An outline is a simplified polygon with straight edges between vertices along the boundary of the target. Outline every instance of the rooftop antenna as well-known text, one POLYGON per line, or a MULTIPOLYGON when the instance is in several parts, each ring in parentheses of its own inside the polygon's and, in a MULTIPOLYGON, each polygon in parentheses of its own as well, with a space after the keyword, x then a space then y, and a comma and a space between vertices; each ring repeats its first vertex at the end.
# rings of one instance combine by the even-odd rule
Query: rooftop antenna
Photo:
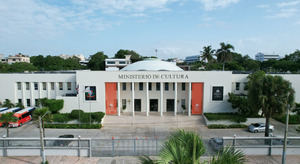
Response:
POLYGON ((157 58, 157 55, 158 49, 155 49, 156 56, 157 58))

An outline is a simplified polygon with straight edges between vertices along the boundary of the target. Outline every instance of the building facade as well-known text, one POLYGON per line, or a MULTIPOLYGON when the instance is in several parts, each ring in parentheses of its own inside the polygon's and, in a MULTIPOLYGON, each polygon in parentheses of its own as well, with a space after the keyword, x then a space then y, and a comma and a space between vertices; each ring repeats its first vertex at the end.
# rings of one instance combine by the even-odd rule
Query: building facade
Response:
POLYGON ((15 55, 13 55, 15 56, 11 55, 6 58, 3 57, 3 55, 0 59, 1 59, 1 62, 11 64, 19 62, 23 62, 30 63, 30 57, 26 55, 20 53, 15 55))
POLYGON ((273 60, 279 60, 280 58, 280 56, 278 55, 268 55, 261 53, 257 53, 255 56, 255 60, 262 62, 264 61, 273 60))
POLYGON ((112 59, 105 59, 105 70, 108 71, 117 71, 125 67, 130 64, 131 64, 131 58, 130 60, 131 55, 125 55, 125 58, 123 59, 118 58, 112 59))
POLYGON ((198 62, 200 61, 200 55, 195 55, 193 56, 187 56, 184 61, 188 64, 198 62))
MULTIPOLYGON (((132 64, 129 68, 118 71, 94 71, 84 70, 72 72, 55 72, 11 74, 0 74, 0 100, 2 103, 5 99, 9 99, 15 103, 21 102, 26 106, 34 106, 39 98, 60 99, 64 99, 64 107, 61 112, 65 113, 70 112, 74 109, 81 109, 87 112, 104 112, 109 115, 120 115, 127 113, 134 116, 137 112, 148 116, 154 114, 163 116, 166 112, 175 114, 182 113, 189 115, 220 112, 235 112, 228 101, 228 93, 232 92, 237 94, 246 93, 245 86, 248 74, 235 74, 230 71, 184 71, 177 68, 165 67, 156 61, 147 63, 155 65, 158 70, 143 70, 147 68, 135 68, 139 66, 139 62, 132 64)), ((283 78, 290 81, 296 92, 296 102, 300 102, 300 87, 297 83, 300 79, 300 75, 292 74, 282 74, 283 78)), ((149 66, 144 63, 143 65, 149 66)))

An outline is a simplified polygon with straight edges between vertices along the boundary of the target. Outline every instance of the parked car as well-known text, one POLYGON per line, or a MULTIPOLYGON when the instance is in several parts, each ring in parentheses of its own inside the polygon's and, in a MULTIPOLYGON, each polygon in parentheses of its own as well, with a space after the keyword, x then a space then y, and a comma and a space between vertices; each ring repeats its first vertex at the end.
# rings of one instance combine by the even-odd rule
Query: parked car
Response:
POLYGON ((222 149, 223 149, 224 143, 222 138, 210 138, 209 143, 213 148, 214 150, 219 151, 222 149))
MULTIPOLYGON (((249 124, 248 129, 249 131, 255 133, 261 132, 265 132, 265 124, 263 123, 255 123, 250 125, 249 124)), ((272 132, 274 131, 274 127, 273 125, 269 125, 269 131, 272 132)))
MULTIPOLYGON (((73 141, 71 140, 55 140, 53 144, 53 146, 67 146, 73 141)), ((74 135, 70 134, 64 134, 66 135, 62 135, 57 138, 74 138, 74 135)))

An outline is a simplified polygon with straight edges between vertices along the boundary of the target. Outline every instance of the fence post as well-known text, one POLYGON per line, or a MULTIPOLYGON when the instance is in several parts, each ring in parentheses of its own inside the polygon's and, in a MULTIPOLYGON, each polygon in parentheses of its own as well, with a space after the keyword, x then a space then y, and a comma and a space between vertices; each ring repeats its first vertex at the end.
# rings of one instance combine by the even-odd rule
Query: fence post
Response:
POLYGON ((114 150, 115 152, 114 147, 114 137, 112 137, 112 156, 114 156, 114 150))
POLYGON ((4 134, 3 139, 4 137, 3 142, 3 156, 6 157, 7 155, 7 151, 5 139, 6 137, 4 134))
POLYGON ((271 156, 272 152, 272 141, 274 140, 270 139, 269 140, 269 150, 268 155, 271 156))
POLYGON ((158 143, 158 137, 156 135, 155 140, 156 140, 155 151, 155 155, 157 155, 157 151, 158 143))
POLYGON ((137 136, 134 140, 134 153, 136 153, 136 144, 137 136))
POLYGON ((78 137, 78 157, 82 156, 81 155, 80 152, 80 134, 78 137))
MULTIPOLYGON (((234 134, 233 143, 232 145, 235 150, 236 142, 236 134, 234 134)), ((223 142, 224 142, 224 141, 223 140, 223 142)))
POLYGON ((89 145, 89 157, 93 156, 92 155, 92 149, 91 144, 92 146, 91 141, 92 143, 91 137, 88 141, 89 145))

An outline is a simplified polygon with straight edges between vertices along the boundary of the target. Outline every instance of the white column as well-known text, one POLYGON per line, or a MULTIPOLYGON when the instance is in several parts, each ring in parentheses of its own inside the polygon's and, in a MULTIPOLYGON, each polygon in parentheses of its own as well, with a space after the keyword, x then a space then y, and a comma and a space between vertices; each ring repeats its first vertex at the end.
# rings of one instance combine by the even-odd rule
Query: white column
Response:
POLYGON ((51 85, 50 84, 52 83, 48 82, 46 84, 47 94, 47 98, 50 99, 50 95, 51 85))
POLYGON ((176 116, 177 112, 177 82, 175 82, 175 86, 174 91, 175 89, 174 93, 175 91, 174 95, 175 93, 174 97, 175 95, 174 100, 174 116, 176 116))
POLYGON ((134 82, 132 82, 131 86, 132 84, 132 102, 131 100, 132 104, 132 113, 133 117, 135 114, 135 110, 133 109, 135 109, 134 102, 134 96, 135 98, 134 94, 135 86, 134 87, 134 82))
POLYGON ((148 91, 149 87, 149 83, 147 82, 146 82, 146 116, 149 116, 149 89, 148 91))
MULTIPOLYGON (((35 90, 34 86, 34 82, 31 82, 29 83, 30 87, 30 93, 31 97, 30 95, 31 99, 30 102, 31 100, 30 105, 32 106, 34 102, 34 88, 35 90)), ((26 102, 27 102, 27 101, 26 100, 26 102)), ((27 104, 26 105, 27 107, 27 104)), ((25 105, 24 104, 24 106, 25 106, 25 105)))
POLYGON ((188 116, 191 116, 191 91, 192 93, 191 86, 191 82, 189 82, 189 86, 188 93, 189 97, 188 95, 188 116))
POLYGON ((161 100, 160 104, 161 102, 160 106, 161 114, 159 115, 163 116, 163 103, 164 105, 163 96, 163 82, 161 82, 160 85, 160 102, 161 100))
POLYGON ((25 96, 26 86, 26 82, 22 82, 21 85, 22 83, 22 89, 21 87, 22 91, 22 102, 24 106, 26 106, 25 102, 26 104, 25 96))
POLYGON ((55 98, 54 98, 55 100, 58 94, 58 83, 56 82, 54 82, 55 94, 55 98))
POLYGON ((38 86, 39 98, 40 100, 42 98, 42 94, 43 86, 42 82, 38 82, 38 86))
POLYGON ((17 95, 18 91, 18 82, 15 82, 14 87, 14 100, 11 102, 15 103, 18 103, 17 95))
POLYGON ((118 82, 117 85, 117 94, 118 108, 118 116, 120 116, 120 115, 121 111, 120 113, 121 109, 121 105, 120 94, 120 82, 118 82))

